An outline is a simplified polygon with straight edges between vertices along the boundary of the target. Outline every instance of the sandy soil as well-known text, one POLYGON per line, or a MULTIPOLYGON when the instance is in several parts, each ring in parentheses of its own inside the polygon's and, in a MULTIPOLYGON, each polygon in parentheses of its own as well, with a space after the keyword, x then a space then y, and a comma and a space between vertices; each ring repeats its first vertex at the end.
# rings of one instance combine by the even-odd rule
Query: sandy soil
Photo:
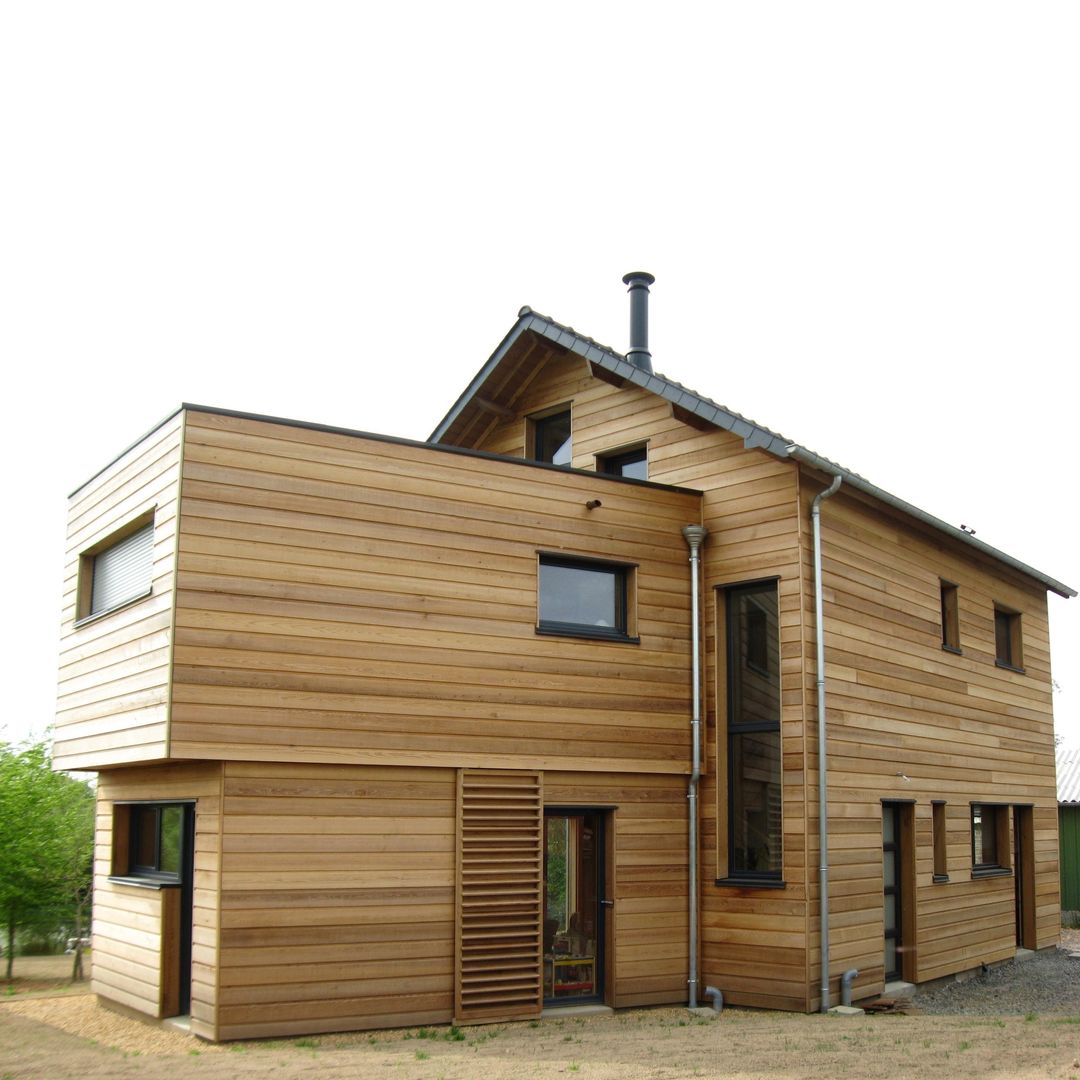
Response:
POLYGON ((684 1009, 633 1010, 602 1017, 560 1017, 529 1024, 474 1026, 456 1032, 444 1027, 211 1046, 192 1037, 112 1013, 85 995, 0 1000, 0 1078, 15 1080, 77 1076, 84 1080, 135 1077, 152 1080, 273 1076, 285 1080, 385 1076, 410 1080, 487 1080, 570 1077, 628 1080, 674 1080, 685 1077, 828 1077, 923 1078, 962 1075, 1017 1078, 1080 1077, 1080 1016, 1000 1017, 890 1015, 840 1018, 728 1009, 715 1022, 690 1018, 684 1009))

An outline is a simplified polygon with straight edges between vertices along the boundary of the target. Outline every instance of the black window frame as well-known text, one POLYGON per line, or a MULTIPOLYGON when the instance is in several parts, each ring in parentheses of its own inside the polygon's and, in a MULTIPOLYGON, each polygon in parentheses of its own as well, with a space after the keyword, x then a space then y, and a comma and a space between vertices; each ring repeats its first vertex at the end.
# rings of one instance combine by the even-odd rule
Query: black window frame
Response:
POLYGON ((127 804, 129 834, 128 839, 127 865, 124 876, 161 883, 181 883, 183 876, 185 846, 190 842, 189 832, 192 826, 193 803, 188 802, 153 802, 127 804), (176 846, 177 870, 161 869, 162 855, 163 811, 172 810, 180 811, 180 823, 176 846), (140 862, 140 840, 143 822, 151 822, 154 835, 153 845, 154 854, 151 863, 140 862))
POLYGON ((1019 672, 1023 672, 1022 625, 1020 612, 1002 605, 994 604, 995 661, 997 666, 1019 672))
POLYGON ((530 418, 530 444, 531 459, 538 462, 550 464, 571 469, 573 458, 573 438, 572 407, 568 404, 530 418), (568 433, 566 438, 557 449, 565 445, 569 447, 569 456, 566 462, 555 462, 553 453, 549 454, 544 446, 548 434, 555 425, 564 422, 568 433))
POLYGON ((647 446, 642 446, 610 454, 597 455, 598 471, 608 475, 612 475, 631 479, 648 480, 648 457, 647 446), (624 470, 626 466, 640 463, 645 464, 645 477, 626 477, 624 470))
POLYGON ((940 583, 941 626, 941 642, 943 650, 957 654, 961 654, 959 630, 959 607, 958 586, 954 583, 941 578, 940 583))
POLYGON ((537 567, 537 619, 536 630, 537 634, 618 642, 639 643, 640 639, 633 634, 631 596, 636 565, 593 558, 539 552, 537 567), (544 618, 543 566, 562 567, 612 576, 614 588, 614 627, 605 627, 587 623, 570 622, 544 618))
POLYGON ((727 714, 727 878, 717 879, 717 884, 785 888, 783 877, 783 755, 781 721, 782 701, 779 680, 779 582, 776 578, 736 584, 724 588, 724 611, 727 714), (735 866, 736 830, 735 811, 738 782, 735 776, 735 757, 734 744, 737 738, 756 733, 775 733, 777 741, 776 773, 770 782, 775 783, 780 794, 780 820, 776 843, 775 870, 735 866), (747 626, 746 668, 757 675, 776 680, 775 716, 768 720, 741 721, 735 718, 735 679, 733 675, 737 663, 741 663, 743 651, 737 633, 737 600, 744 595, 749 599, 755 612, 760 612, 766 617, 765 640, 765 656, 760 655, 760 643, 751 644, 750 636, 757 640, 763 631, 747 626), (775 628, 777 664, 769 663, 767 613, 752 597, 770 590, 775 599, 776 621, 775 628))
POLYGON ((1008 804, 985 802, 971 802, 970 807, 970 831, 972 877, 991 876, 1011 873, 1011 864, 1009 860, 1009 835, 1008 804), (978 859, 976 840, 977 829, 982 842, 982 860, 978 859), (987 852, 987 836, 991 837, 992 851, 987 852), (977 826, 976 819, 977 815, 979 819, 977 826))

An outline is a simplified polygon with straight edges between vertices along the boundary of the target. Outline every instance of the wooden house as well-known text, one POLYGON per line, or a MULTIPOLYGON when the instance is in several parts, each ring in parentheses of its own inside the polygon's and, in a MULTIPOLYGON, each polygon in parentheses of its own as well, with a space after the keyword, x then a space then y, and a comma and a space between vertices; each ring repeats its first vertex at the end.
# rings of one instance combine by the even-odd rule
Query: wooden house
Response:
POLYGON ((879 994, 890 977, 922 982, 1056 944, 1059 928, 1057 825, 1046 593, 1073 590, 652 371, 642 332, 647 276, 632 277, 634 345, 625 357, 526 309, 426 444, 185 404, 71 496, 55 767, 99 771, 93 987, 102 998, 153 1017, 190 1014, 191 1031, 210 1040, 537 1016, 546 1006, 593 1001, 617 1007, 702 1000, 713 986, 731 1003, 806 1011, 837 1001, 841 974, 854 970, 854 997, 879 994), (827 860, 820 857, 822 777, 826 779, 827 860), (827 716, 827 756, 819 758, 819 699, 827 716))

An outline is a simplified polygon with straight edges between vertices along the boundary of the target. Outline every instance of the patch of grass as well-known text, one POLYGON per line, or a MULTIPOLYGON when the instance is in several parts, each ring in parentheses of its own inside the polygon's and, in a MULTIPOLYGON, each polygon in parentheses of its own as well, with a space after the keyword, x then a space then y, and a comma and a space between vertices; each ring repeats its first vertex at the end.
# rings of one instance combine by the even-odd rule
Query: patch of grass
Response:
POLYGON ((1032 1011, 1027 1013, 1024 1018, 1025 1022, 1032 1022, 1038 1019, 1038 1014, 1032 1011))
POLYGON ((464 1041, 466 1037, 464 1032, 456 1025, 451 1025, 447 1032, 442 1036, 448 1041, 464 1041))
POLYGON ((540 1028, 540 1021, 536 1020, 530 1021, 528 1026, 533 1029, 540 1028))
POLYGON ((415 1053, 416 1060, 426 1060, 430 1058, 430 1053, 423 1050, 417 1050, 415 1053))
POLYGON ((580 1070, 580 1064, 575 1062, 568 1065, 568 1071, 576 1072, 580 1070))
POLYGON ((314 1049, 320 1046, 319 1040, 314 1038, 302 1038, 294 1041, 293 1045, 298 1048, 303 1049, 314 1049))
POLYGON ((958 1047, 958 1051, 963 1052, 971 1049, 972 1043, 968 1041, 961 1041, 958 1047))
POLYGON ((1068 1017, 1064 1018, 1057 1018, 1050 1020, 1050 1024, 1080 1025, 1080 1017, 1068 1017))

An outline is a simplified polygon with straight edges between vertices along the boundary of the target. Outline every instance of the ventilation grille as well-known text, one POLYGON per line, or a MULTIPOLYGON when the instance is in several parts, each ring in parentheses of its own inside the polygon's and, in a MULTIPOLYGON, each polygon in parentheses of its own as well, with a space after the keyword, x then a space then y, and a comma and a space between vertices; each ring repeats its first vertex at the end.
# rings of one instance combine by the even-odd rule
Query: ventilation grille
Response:
POLYGON ((479 770, 459 771, 459 801, 457 883, 457 958, 455 988, 455 1018, 459 1023, 538 1017, 542 1007, 541 958, 542 936, 543 840, 542 780, 539 773, 479 770))

